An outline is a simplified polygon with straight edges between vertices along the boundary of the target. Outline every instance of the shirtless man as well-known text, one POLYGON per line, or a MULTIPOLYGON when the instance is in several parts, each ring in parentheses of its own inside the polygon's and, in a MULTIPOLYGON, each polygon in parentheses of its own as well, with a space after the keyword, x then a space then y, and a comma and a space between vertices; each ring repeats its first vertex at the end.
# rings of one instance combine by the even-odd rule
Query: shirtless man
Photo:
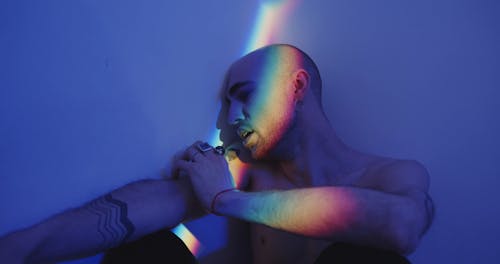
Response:
MULTIPOLYGON (((223 106, 218 123, 223 132, 222 136, 223 142, 232 142, 237 134, 243 148, 236 151, 248 151, 251 158, 247 158, 245 168, 239 177, 240 186, 234 186, 229 169, 223 157, 211 151, 204 152, 198 147, 201 142, 194 143, 174 163, 175 169, 183 171, 188 175, 199 200, 207 211, 252 223, 250 229, 252 256, 254 263, 312 263, 326 246, 334 242, 344 242, 392 251, 404 255, 414 252, 421 237, 430 225, 433 215, 433 205, 428 195, 429 177, 425 168, 418 161, 396 159, 368 154, 357 151, 342 142, 325 116, 321 103, 321 80, 317 68, 309 57, 297 48, 287 45, 272 45, 255 51, 239 60, 230 68, 222 95, 223 106), (226 118, 227 126, 221 122, 226 118)), ((232 146, 226 146, 229 152, 232 146)))
POLYGON ((232 231, 227 248, 201 260, 206 262, 231 263, 247 260, 256 263, 312 263, 329 244, 341 242, 392 251, 402 255, 411 253, 431 223, 433 215, 433 206, 428 194, 429 177, 424 167, 416 161, 396 159, 365 154, 351 148, 340 140, 324 114, 321 103, 321 81, 318 70, 310 58, 297 48, 287 45, 272 45, 253 52, 233 64, 228 73, 222 96, 223 105, 218 122, 227 153, 226 159, 210 149, 206 150, 197 142, 179 154, 173 161, 173 171, 168 180, 145 180, 129 184, 80 207, 69 210, 28 228, 14 232, 0 238, 0 259, 7 263, 42 263, 84 257, 133 241, 162 229, 169 229, 186 220, 209 212, 229 217, 232 231))

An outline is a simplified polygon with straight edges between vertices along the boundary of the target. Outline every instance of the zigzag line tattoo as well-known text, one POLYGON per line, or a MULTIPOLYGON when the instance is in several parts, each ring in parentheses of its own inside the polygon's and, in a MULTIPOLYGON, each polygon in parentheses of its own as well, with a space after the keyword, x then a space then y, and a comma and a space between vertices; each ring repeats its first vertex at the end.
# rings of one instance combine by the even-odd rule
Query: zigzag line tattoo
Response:
POLYGON ((88 204, 87 209, 94 214, 98 216, 98 231, 102 238, 102 242, 101 244, 103 248, 108 248, 115 247, 128 240, 135 230, 134 226, 127 216, 128 211, 127 204, 119 200, 113 198, 110 193, 95 200, 88 204))

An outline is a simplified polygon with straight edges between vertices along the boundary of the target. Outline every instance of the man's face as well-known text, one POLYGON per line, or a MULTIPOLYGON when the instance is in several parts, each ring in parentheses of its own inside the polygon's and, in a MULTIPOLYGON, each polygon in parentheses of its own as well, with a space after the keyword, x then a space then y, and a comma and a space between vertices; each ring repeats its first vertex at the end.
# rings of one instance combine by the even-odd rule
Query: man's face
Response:
POLYGON ((258 159, 267 157, 280 143, 293 122, 295 103, 293 83, 290 67, 294 65, 282 65, 277 57, 281 54, 256 54, 246 57, 234 64, 230 70, 225 88, 222 111, 225 111, 226 121, 230 126, 232 133, 236 133, 243 146, 250 151, 253 158, 258 159))

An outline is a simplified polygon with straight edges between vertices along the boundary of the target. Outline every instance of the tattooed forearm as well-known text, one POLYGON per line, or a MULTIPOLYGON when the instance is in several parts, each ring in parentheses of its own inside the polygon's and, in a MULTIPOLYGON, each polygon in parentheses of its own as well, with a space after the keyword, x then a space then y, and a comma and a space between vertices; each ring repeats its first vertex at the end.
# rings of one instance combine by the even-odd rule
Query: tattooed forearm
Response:
POLYGON ((114 247, 124 242, 132 235, 135 229, 134 226, 127 216, 127 204, 119 200, 113 198, 110 193, 89 203, 86 207, 89 211, 98 216, 98 231, 102 238, 102 248, 109 248, 114 247))

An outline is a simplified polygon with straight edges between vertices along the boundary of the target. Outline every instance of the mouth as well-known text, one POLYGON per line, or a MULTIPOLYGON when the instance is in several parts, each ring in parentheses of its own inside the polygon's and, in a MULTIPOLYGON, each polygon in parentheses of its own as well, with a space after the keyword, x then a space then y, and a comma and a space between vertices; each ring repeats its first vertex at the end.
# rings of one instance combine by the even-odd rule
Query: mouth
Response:
POLYGON ((253 131, 248 129, 242 128, 238 128, 237 133, 240 138, 244 141, 246 141, 251 135, 252 133, 253 135, 253 131))

